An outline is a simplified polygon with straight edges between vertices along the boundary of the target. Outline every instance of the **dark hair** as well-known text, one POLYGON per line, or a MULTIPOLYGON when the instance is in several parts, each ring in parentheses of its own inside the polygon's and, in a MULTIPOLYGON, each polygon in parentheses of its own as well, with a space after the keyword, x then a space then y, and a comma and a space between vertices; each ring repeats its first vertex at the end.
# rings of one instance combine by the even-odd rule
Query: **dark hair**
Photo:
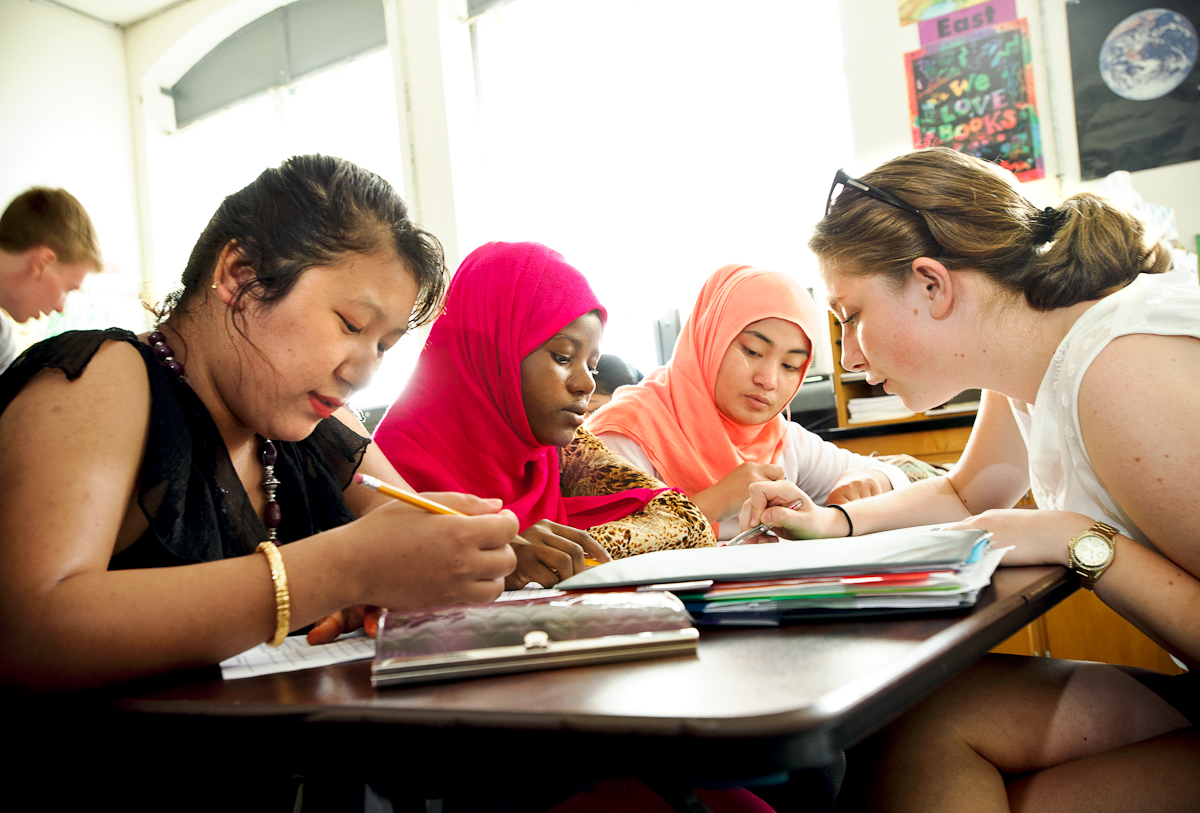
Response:
POLYGON ((618 387, 635 384, 642 380, 642 374, 631 365, 618 357, 608 354, 600 357, 596 366, 596 372, 594 376, 597 393, 611 395, 618 387))
POLYGON ((830 212, 818 223, 808 245, 820 261, 841 273, 884 276, 899 288, 912 272, 912 262, 920 256, 934 257, 949 268, 978 271, 1011 291, 1022 293, 1031 307, 1046 311, 1097 298, 1132 281, 1140 273, 1162 273, 1170 268, 1170 252, 1162 243, 1148 244, 1142 220, 1100 197, 1089 193, 1074 194, 1054 209, 1041 211, 1016 190, 1014 177, 994 165, 947 148, 935 147, 896 157, 861 178, 920 210, 920 214, 911 213, 848 189, 837 197, 830 212))
POLYGON ((17 196, 0 216, 0 248, 11 253, 20 253, 39 245, 47 246, 55 252, 59 261, 69 264, 89 262, 97 271, 103 266, 93 223, 81 203, 65 189, 33 187, 17 196))
POLYGON ((290 157, 277 168, 268 169, 244 189, 225 198, 196 243, 183 274, 182 287, 169 295, 156 312, 161 320, 175 313, 186 314, 204 295, 208 279, 223 248, 234 241, 240 256, 256 270, 255 278, 240 289, 236 297, 248 296, 266 306, 285 297, 304 271, 313 266, 333 264, 346 253, 370 253, 377 250, 393 250, 416 279, 419 291, 409 323, 410 328, 426 324, 436 316, 449 278, 440 241, 410 221, 407 206, 386 180, 345 160, 320 154, 290 157))

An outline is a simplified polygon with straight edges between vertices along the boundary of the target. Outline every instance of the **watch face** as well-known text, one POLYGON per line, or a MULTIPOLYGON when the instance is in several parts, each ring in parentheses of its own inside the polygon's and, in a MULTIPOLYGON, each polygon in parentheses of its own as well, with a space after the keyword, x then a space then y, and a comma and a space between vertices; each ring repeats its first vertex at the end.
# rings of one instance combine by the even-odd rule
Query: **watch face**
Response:
POLYGON ((1108 560, 1110 551, 1109 544, 1104 538, 1094 535, 1085 535, 1078 539, 1074 548, 1076 559, 1086 567, 1097 567, 1102 565, 1108 560))

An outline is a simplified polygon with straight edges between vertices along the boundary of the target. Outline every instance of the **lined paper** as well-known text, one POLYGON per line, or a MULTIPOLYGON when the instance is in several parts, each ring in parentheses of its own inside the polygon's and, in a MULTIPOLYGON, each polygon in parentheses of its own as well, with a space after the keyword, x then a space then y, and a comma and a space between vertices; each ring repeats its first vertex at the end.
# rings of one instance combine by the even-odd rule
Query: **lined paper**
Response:
POLYGON ((280 647, 271 647, 264 643, 220 663, 223 678, 227 680, 292 671, 372 658, 375 653, 375 641, 359 630, 340 637, 331 643, 319 645, 309 645, 304 636, 289 636, 280 647))

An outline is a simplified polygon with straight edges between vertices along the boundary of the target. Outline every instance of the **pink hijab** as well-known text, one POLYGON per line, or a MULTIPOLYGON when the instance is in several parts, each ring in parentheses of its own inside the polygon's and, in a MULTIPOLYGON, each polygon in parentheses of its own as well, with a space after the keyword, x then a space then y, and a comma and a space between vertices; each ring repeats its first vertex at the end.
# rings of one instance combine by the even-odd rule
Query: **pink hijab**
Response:
POLYGON ((638 489, 607 496, 563 498, 560 491, 558 448, 539 444, 532 434, 521 397, 521 361, 568 323, 595 310, 605 322, 607 314, 581 273, 565 262, 561 255, 538 243, 492 243, 479 247, 464 260, 450 284, 444 313, 437 319, 408 386, 380 422, 373 439, 401 475, 416 491, 456 491, 501 499, 517 516, 523 530, 542 518, 584 529, 623 517, 641 508, 660 491, 638 489))
POLYGON ((811 296, 787 275, 745 266, 729 265, 717 270, 706 282, 676 344, 672 359, 636 386, 618 388, 612 400, 589 419, 586 425, 592 433, 618 432, 639 444, 666 483, 677 487, 690 496, 707 489, 744 462, 776 463, 782 451, 787 422, 781 413, 762 425, 748 426, 730 420, 717 409, 714 393, 717 373, 728 347, 749 323, 772 317, 792 322, 812 341, 823 320, 811 296))

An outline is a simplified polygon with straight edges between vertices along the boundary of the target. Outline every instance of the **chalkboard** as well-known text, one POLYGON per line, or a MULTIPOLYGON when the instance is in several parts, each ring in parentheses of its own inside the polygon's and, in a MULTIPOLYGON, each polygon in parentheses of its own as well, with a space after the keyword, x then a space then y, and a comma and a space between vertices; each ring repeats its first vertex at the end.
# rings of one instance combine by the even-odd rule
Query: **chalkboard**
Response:
POLYGON ((1020 19, 981 30, 905 54, 906 62, 914 147, 945 146, 998 164, 1014 172, 1023 182, 1044 177, 1043 159, 1032 77, 1032 67, 1026 19, 1020 19))

